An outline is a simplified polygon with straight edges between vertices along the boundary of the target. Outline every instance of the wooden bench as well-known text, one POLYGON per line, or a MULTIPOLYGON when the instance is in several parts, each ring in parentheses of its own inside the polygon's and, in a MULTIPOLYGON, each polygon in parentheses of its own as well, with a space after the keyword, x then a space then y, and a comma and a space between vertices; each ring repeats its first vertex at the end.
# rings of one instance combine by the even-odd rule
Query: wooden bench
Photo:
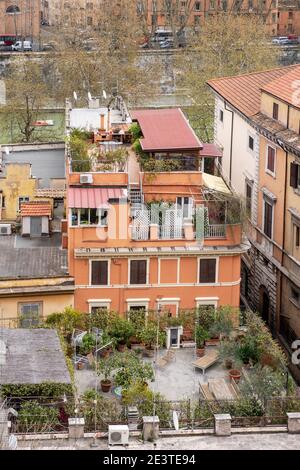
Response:
POLYGON ((192 363, 193 366, 202 370, 203 375, 204 374, 206 370, 217 362, 218 362, 219 358, 219 352, 215 350, 211 350, 213 351, 210 351, 204 356, 193 362, 192 363))
POLYGON ((201 384, 199 381, 199 391, 201 395, 202 395, 204 399, 209 400, 213 400, 215 399, 211 392, 210 392, 209 388, 207 384, 201 384))

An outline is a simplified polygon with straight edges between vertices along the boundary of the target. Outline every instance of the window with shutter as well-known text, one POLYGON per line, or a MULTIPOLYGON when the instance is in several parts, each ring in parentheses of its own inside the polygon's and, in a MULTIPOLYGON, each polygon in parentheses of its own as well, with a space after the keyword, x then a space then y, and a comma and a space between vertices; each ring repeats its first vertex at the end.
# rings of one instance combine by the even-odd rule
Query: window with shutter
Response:
POLYGON ((91 264, 92 264, 91 269, 91 284, 94 285, 108 285, 108 261, 92 261, 91 264))
POLYGON ((300 187, 300 165, 294 162, 293 161, 290 166, 290 186, 296 189, 296 188, 300 187))
POLYGON ((204 259, 200 260, 200 268, 199 279, 199 283, 215 283, 216 281, 216 259, 204 259))
POLYGON ((272 234, 273 216, 273 205, 266 201, 264 203, 264 233, 270 238, 272 238, 272 234))
POLYGON ((147 284, 147 261, 145 260, 131 260, 130 263, 130 284, 136 285, 143 284, 147 284))
POLYGON ((278 120, 279 112, 279 105, 277 103, 273 103, 273 119, 278 120))
POLYGON ((269 146, 267 148, 267 163, 266 167, 269 172, 274 173, 275 173, 275 150, 273 147, 269 146))

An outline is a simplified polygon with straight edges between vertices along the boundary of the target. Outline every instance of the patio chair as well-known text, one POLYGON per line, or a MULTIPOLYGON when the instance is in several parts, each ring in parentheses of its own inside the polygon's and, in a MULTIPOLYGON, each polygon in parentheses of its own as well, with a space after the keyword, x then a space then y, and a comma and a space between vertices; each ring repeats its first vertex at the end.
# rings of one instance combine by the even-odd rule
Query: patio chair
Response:
POLYGON ((195 361, 192 362, 192 365, 196 368, 197 368, 201 369, 203 374, 204 374, 206 370, 217 362, 218 362, 219 358, 219 352, 215 350, 211 350, 213 351, 210 351, 204 356, 195 361))

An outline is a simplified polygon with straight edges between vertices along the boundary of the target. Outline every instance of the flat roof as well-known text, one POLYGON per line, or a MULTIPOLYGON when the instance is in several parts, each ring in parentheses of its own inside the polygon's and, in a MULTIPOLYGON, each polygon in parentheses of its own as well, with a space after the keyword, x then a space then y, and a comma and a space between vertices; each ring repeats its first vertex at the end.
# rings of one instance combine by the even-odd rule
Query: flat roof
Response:
POLYGON ((34 239, 23 238, 17 235, 7 236, 0 236, 0 280, 9 279, 33 279, 59 277, 63 277, 68 276, 68 263, 67 250, 61 248, 61 239, 60 234, 55 234, 51 237, 34 239))
POLYGON ((6 354, 2 354, 0 384, 39 384, 48 382, 53 383, 58 383, 71 384, 71 380, 65 358, 57 332, 50 329, 10 329, 0 328, 0 340, 6 347, 6 354))
POLYGON ((142 131, 143 135, 141 142, 142 149, 147 152, 156 151, 194 150, 200 151, 204 146, 196 135, 185 116, 180 108, 167 108, 165 109, 155 109, 135 110, 131 111, 131 116, 134 121, 138 121, 142 131))

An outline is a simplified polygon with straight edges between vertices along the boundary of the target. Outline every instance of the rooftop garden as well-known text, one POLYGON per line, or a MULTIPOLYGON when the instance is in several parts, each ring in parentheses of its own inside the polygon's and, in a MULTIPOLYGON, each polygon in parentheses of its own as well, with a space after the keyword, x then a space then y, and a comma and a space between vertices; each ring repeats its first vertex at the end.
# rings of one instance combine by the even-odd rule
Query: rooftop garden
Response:
POLYGON ((87 131, 80 129, 72 129, 67 141, 69 148, 69 152, 72 160, 71 167, 73 172, 121 172, 125 171, 128 154, 127 150, 122 146, 114 146, 113 142, 108 146, 100 145, 93 143, 93 134, 87 131))
MULTIPOLYGON (((18 420, 19 432, 33 429, 46 430, 46 424, 56 430, 62 430, 67 416, 84 416, 87 430, 93 430, 96 421, 97 429, 106 429, 109 423, 126 423, 127 407, 137 407, 140 426, 142 416, 156 414, 160 417, 161 427, 172 427, 172 412, 177 411, 181 427, 212 427, 214 413, 231 413, 234 425, 247 425, 285 424, 287 411, 300 411, 300 401, 297 396, 295 383, 289 374, 285 355, 263 322, 255 313, 247 312, 242 327, 239 326, 240 312, 228 306, 216 309, 208 307, 179 312, 178 317, 172 317, 169 312, 147 312, 147 318, 144 310, 130 311, 128 318, 121 318, 118 313, 100 309, 91 316, 69 308, 49 316, 42 326, 57 329, 67 345, 67 356, 74 361, 74 354, 81 359, 83 367, 94 369, 95 383, 100 384, 97 388, 87 390, 80 395, 76 392, 75 401, 69 394, 64 401, 67 391, 63 389, 51 390, 46 383, 44 390, 36 390, 39 400, 32 400, 32 395, 18 389, 5 395, 13 398, 19 396, 26 397, 17 405, 20 412, 18 420), (194 342, 194 353, 201 357, 213 348, 219 353, 220 369, 227 383, 233 383, 239 394, 235 400, 214 400, 203 397, 175 400, 169 400, 151 384, 157 379, 156 352, 165 348, 167 339, 166 328, 182 327, 183 333, 180 342, 194 342), (74 341, 77 332, 85 332, 80 341, 74 341), (50 408, 46 399, 40 397, 51 397, 50 408), (32 415, 39 417, 34 423, 32 415), (42 410, 46 405, 47 411, 42 410)), ((81 368, 79 360, 75 366, 81 368)))

